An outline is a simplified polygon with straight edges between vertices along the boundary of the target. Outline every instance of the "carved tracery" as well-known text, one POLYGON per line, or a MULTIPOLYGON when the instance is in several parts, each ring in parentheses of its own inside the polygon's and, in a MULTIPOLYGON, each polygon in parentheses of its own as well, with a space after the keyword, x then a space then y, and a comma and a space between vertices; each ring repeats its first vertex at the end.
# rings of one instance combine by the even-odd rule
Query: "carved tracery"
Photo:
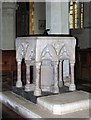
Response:
POLYGON ((43 50, 41 54, 41 58, 42 60, 45 59, 49 59, 53 61, 57 60, 57 55, 55 49, 52 45, 47 45, 43 50))
POLYGON ((70 59, 70 56, 68 51, 64 45, 60 50, 59 55, 59 59, 63 60, 66 59, 70 59))

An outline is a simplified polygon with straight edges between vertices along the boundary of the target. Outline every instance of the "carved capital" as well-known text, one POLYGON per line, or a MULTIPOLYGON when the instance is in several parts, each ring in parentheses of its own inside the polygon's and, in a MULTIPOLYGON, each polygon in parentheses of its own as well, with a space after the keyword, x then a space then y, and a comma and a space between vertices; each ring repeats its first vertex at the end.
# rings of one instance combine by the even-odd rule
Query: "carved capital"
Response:
POLYGON ((70 64, 75 64, 75 60, 70 60, 70 64))
POLYGON ((21 64, 22 59, 16 59, 17 63, 20 63, 21 64))
POLYGON ((36 62, 36 68, 40 68, 41 64, 41 62, 36 62))
POLYGON ((61 64, 63 60, 60 60, 59 63, 61 64))
POLYGON ((31 65, 31 61, 29 60, 25 60, 25 62, 26 66, 30 66, 31 65))
POLYGON ((53 63, 55 66, 58 65, 58 61, 54 61, 53 63))

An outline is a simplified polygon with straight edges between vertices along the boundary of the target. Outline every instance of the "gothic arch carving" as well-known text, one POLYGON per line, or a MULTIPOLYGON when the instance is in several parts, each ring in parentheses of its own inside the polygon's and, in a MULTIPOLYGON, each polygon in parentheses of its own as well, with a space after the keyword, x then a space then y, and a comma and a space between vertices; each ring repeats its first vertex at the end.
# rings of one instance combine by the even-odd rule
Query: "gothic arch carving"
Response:
POLYGON ((29 45, 26 51, 25 58, 25 60, 30 60, 30 61, 35 59, 35 53, 34 48, 30 45, 29 45))
POLYGON ((53 61, 57 61, 58 59, 55 48, 51 45, 47 45, 43 50, 41 54, 41 58, 42 60, 45 59, 49 59, 53 61))
POLYGON ((21 60, 25 57, 24 56, 25 51, 23 45, 22 44, 18 47, 16 55, 16 59, 21 60))
POLYGON ((66 59, 70 59, 70 57, 69 53, 66 48, 65 45, 60 49, 59 54, 59 59, 63 60, 66 59))

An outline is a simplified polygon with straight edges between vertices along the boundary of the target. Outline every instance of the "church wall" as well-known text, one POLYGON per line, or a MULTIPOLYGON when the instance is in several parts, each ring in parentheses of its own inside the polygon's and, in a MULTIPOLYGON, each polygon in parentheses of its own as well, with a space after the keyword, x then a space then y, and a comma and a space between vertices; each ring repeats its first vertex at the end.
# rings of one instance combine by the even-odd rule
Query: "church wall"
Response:
POLYGON ((84 21, 83 29, 71 30, 71 34, 76 37, 77 37, 78 41, 78 45, 80 48, 81 49, 91 48, 91 34, 90 36, 91 32, 91 13, 90 15, 91 9, 91 2, 85 2, 84 5, 84 19, 83 23, 84 21))
MULTIPOLYGON (((13 84, 14 86, 16 84, 17 76, 17 68, 16 55, 16 51, 14 50, 4 50, 1 52, 0 50, 0 74, 2 74, 2 79, 1 77, 2 83, 2 89, 11 89, 13 84)), ((26 62, 22 61, 22 68, 21 66, 22 70, 22 74, 21 72, 22 76, 22 80, 24 84, 26 78, 25 77, 26 73, 25 70, 26 68, 25 63, 26 62)), ((31 77, 32 79, 32 76, 31 77)))
POLYGON ((89 33, 90 29, 88 28, 84 29, 78 30, 71 30, 71 34, 77 38, 78 42, 77 46, 81 48, 79 49, 85 49, 90 47, 89 40, 89 33))
POLYGON ((90 3, 90 14, 89 12, 90 18, 90 25, 89 36, 90 37, 89 44, 91 47, 91 1, 90 3))
POLYGON ((79 49, 75 52, 77 52, 76 61, 76 80, 86 81, 91 82, 91 49, 79 49))
POLYGON ((1 43, 2 43, 0 47, 0 49, 5 50, 14 50, 15 48, 14 43, 15 45, 15 8, 16 10, 15 5, 14 3, 3 3, 2 6, 2 16, 1 14, 2 18, 1 20, 2 20, 1 24, 2 28, 2 38, 1 43))
POLYGON ((89 34, 89 40, 90 38, 89 42, 90 47, 91 45, 91 29, 90 27, 89 34))
POLYGON ((1 48, 2 43, 1 40, 1 27, 2 23, 1 25, 2 17, 2 5, 0 1, 0 50, 1 48))

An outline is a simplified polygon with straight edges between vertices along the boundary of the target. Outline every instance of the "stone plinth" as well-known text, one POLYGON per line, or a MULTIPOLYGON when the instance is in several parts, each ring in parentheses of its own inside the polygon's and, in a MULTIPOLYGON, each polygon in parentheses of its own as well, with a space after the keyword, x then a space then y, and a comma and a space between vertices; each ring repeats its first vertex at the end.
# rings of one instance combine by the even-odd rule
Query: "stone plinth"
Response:
POLYGON ((60 115, 74 112, 82 110, 88 109, 90 108, 90 104, 91 100, 89 100, 89 93, 81 91, 77 91, 75 92, 71 92, 59 95, 54 95, 38 98, 37 97, 37 102, 41 107, 42 105, 44 109, 45 108, 52 112, 54 114, 58 114, 60 115))

